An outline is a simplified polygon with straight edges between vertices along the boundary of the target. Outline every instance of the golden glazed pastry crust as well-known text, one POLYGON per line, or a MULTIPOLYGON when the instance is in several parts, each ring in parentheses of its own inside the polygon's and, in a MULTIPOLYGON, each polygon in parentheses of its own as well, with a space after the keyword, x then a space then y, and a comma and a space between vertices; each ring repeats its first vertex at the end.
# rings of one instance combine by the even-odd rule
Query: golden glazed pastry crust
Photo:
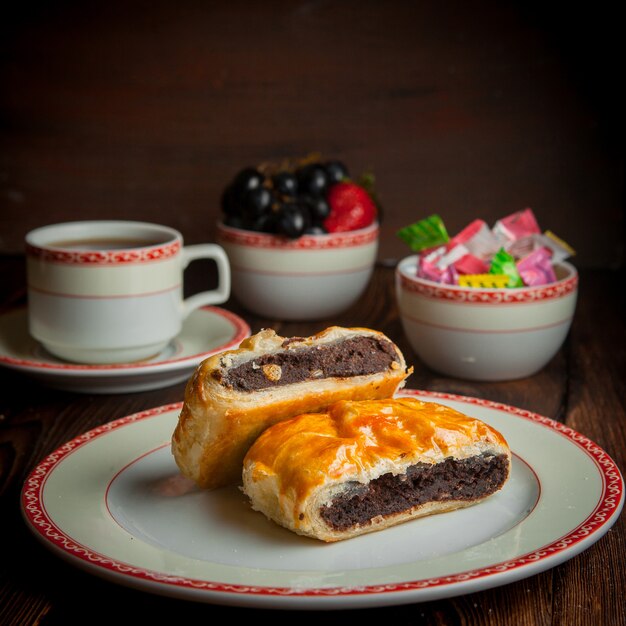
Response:
POLYGON ((172 440, 172 453, 182 473, 196 482, 200 487, 209 489, 241 482, 243 457, 252 443, 268 426, 298 414, 325 410, 330 404, 343 399, 360 400, 392 397, 404 384, 412 369, 407 369, 401 350, 382 333, 369 329, 332 326, 313 336, 304 338, 285 338, 267 328, 243 341, 238 349, 214 355, 200 364, 186 386, 184 402, 172 440), (313 372, 303 381, 278 385, 299 367, 297 360, 289 361, 307 351, 332 347, 340 350, 351 341, 361 340, 382 342, 391 356, 385 356, 388 362, 381 371, 362 375, 334 376, 321 379, 318 371, 313 372), (270 387, 248 390, 238 388, 229 377, 238 366, 252 367, 250 375, 262 373, 270 387), (273 363, 255 366, 269 357, 273 359, 287 358, 282 367, 273 363))
POLYGON ((420 516, 448 511, 480 502, 501 488, 509 476, 511 455, 508 444, 500 433, 481 421, 434 402, 423 402, 413 397, 359 402, 341 401, 330 407, 329 412, 301 415, 271 427, 258 438, 245 457, 243 473, 243 491, 250 499, 252 507, 281 525, 299 534, 331 542, 383 529, 420 516), (381 515, 345 528, 335 528, 322 513, 338 497, 355 493, 383 475, 403 476, 412 465, 421 464, 442 470, 452 462, 485 462, 497 459, 497 482, 490 492, 476 494, 468 499, 454 497, 427 501, 393 514, 381 515))

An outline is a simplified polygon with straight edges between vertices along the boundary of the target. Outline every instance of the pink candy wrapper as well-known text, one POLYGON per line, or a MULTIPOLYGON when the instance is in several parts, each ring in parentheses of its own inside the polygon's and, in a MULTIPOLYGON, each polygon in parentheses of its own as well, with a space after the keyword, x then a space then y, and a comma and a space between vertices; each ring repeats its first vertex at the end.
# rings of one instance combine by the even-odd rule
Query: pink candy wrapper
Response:
POLYGON ((522 259, 517 262, 517 268, 522 279, 527 286, 533 286, 546 284, 557 281, 552 264, 552 255, 549 249, 545 248, 539 248, 522 259))
POLYGON ((541 232, 532 209, 529 208, 519 211, 499 220, 494 224, 493 231, 497 238, 506 242, 515 241, 534 234, 540 234, 541 232))
POLYGON ((424 258, 421 258, 418 264, 417 271, 417 276, 434 282, 448 284, 457 284, 457 273, 453 265, 443 269, 440 269, 437 264, 424 258))
POLYGON ((459 233, 451 239, 447 246, 449 250, 462 243, 470 254, 483 260, 488 260, 497 252, 501 245, 498 239, 488 226, 483 220, 476 219, 467 226, 459 233))
POLYGON ((457 261, 454 264, 455 269, 461 274, 486 274, 489 270, 489 264, 485 262, 481 259, 469 253, 463 256, 457 261))

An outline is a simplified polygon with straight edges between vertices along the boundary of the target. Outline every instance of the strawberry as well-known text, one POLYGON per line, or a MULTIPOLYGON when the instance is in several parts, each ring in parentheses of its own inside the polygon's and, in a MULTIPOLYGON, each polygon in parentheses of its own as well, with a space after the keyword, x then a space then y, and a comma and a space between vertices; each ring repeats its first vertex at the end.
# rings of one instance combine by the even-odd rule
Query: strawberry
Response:
POLYGON ((377 216, 377 208, 372 198, 365 188, 353 182, 341 182, 331 186, 327 195, 327 200, 330 207, 330 213, 323 223, 328 233, 351 231, 363 228, 373 223, 377 216))

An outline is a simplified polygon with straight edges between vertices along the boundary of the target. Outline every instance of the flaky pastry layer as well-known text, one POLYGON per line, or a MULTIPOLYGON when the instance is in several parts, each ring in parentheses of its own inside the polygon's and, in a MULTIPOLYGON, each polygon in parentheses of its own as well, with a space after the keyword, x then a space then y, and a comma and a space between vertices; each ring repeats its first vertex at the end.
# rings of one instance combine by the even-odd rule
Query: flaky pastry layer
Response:
MULTIPOLYGON (((265 431, 252 446, 244 459, 243 490, 254 508, 279 524, 299 534, 331 542, 383 529, 420 516, 448 511, 477 503, 499 490, 509 476, 511 454, 508 444, 499 432, 481 421, 434 402, 424 402, 414 398, 398 398, 369 401, 341 401, 331 406, 328 412, 301 415, 275 425, 265 431), (476 485, 472 495, 437 493, 416 505, 384 515, 377 514, 372 518, 341 526, 330 513, 338 498, 348 502, 352 494, 362 494, 366 487, 382 477, 390 484, 396 476, 399 480, 389 488, 396 491, 403 481, 418 471, 439 470, 448 482, 442 484, 462 486, 465 480, 463 472, 470 472, 473 465, 480 470, 468 477, 476 485), (493 467, 493 485, 485 473, 493 467)), ((360 506, 359 496, 354 502, 354 509, 360 506)), ((384 496, 377 506, 384 506, 384 496)))
MULTIPOLYGON (((172 440, 172 453, 181 472, 202 487, 208 489, 241 482, 243 458, 252 443, 269 426, 298 414, 319 411, 340 400, 362 400, 392 397, 403 385, 412 368, 407 369, 404 357, 398 347, 382 333, 369 329, 332 326, 313 336, 302 338, 284 338, 271 329, 263 330, 243 341, 238 349, 220 353, 208 358, 199 365, 186 386, 184 402, 172 440), (324 377, 323 368, 306 365, 307 357, 312 358, 318 354, 306 352, 332 350, 339 361, 343 359, 343 346, 354 346, 355 342, 380 346, 381 370, 364 374, 346 373, 324 377), (265 381, 266 387, 259 387, 259 380, 265 381), (282 383, 293 379, 297 382, 282 383)), ((361 361, 367 365, 368 357, 361 355, 361 361)), ((350 362, 350 355, 345 355, 346 361, 350 362)))

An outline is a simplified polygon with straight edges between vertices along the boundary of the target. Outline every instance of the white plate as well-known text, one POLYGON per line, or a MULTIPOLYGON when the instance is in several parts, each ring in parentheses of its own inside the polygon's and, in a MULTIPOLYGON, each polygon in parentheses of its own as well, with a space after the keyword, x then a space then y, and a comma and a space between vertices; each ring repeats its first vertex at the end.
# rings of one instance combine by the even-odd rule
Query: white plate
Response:
POLYGON ((29 334, 26 308, 17 309, 0 316, 0 364, 34 377, 48 386, 72 391, 92 393, 121 393, 142 391, 164 387, 186 380, 201 361, 216 352, 237 347, 242 340, 250 335, 250 328, 245 321, 231 312, 217 307, 203 307, 192 312, 185 321, 180 335, 153 359, 135 363, 108 365, 81 365, 64 362, 49 354, 29 334))
POLYGON ((236 486, 203 493, 179 475, 168 446, 181 404, 161 407, 115 420, 74 439, 46 458, 31 473, 22 490, 22 512, 30 529, 46 546, 75 565, 104 578, 146 591, 196 601, 261 608, 320 609, 356 608, 411 603, 474 592, 534 575, 575 556, 601 538, 618 518, 624 499, 622 476, 610 457, 592 441, 559 423, 527 411, 479 399, 434 393, 405 391, 401 393, 444 403, 477 417, 501 430, 515 452, 511 477, 501 492, 473 507, 415 520, 383 531, 332 544, 298 536, 274 524, 250 508, 245 497, 236 486))

